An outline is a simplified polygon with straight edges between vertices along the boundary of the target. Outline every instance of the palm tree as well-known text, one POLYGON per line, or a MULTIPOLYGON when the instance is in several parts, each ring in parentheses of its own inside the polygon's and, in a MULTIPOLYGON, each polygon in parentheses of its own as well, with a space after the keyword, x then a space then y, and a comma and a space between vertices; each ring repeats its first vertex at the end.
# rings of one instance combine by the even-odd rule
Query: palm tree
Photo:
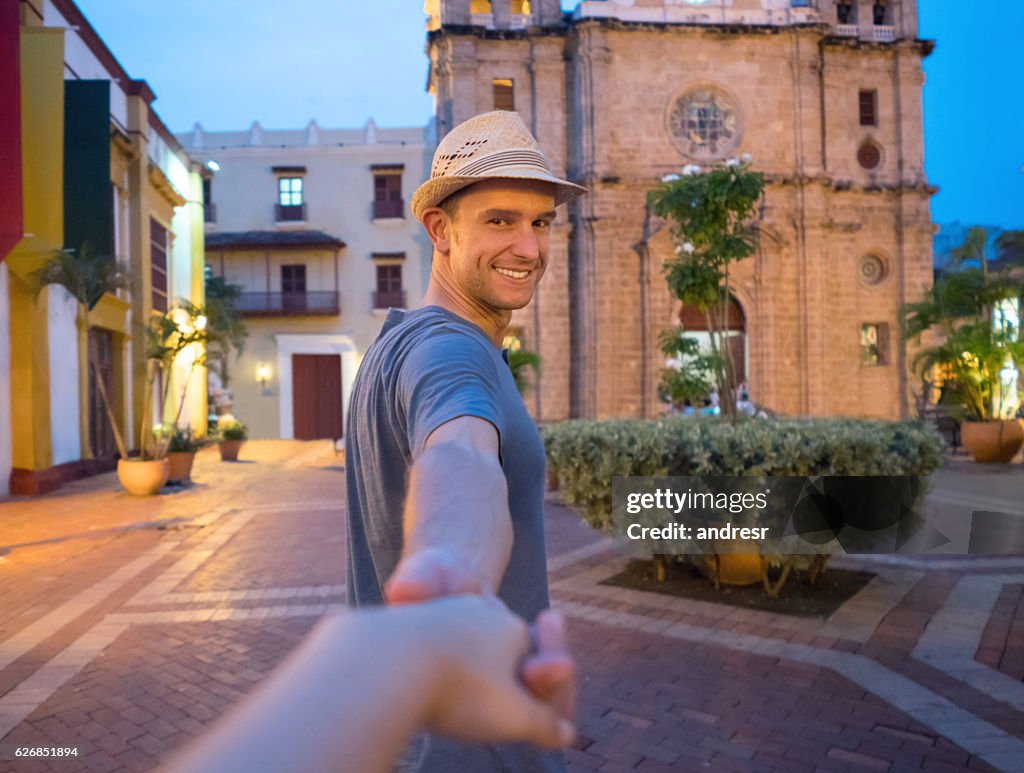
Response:
POLYGON ((534 352, 519 348, 508 350, 508 364, 513 376, 517 388, 521 395, 530 387, 531 383, 527 376, 527 369, 533 370, 534 375, 539 374, 540 362, 540 356, 534 352))
POLYGON ((232 352, 242 353, 247 335, 247 329, 234 304, 241 293, 241 287, 226 282, 223 277, 207 276, 205 284, 208 356, 218 361, 221 381, 224 387, 228 386, 228 362, 232 352))
POLYGON ((69 249, 53 251, 40 268, 32 273, 30 283, 37 297, 47 285, 61 285, 77 302, 77 316, 86 336, 88 361, 121 458, 128 459, 127 450, 108 398, 105 382, 100 371, 97 354, 90 335, 91 327, 90 313, 105 294, 128 288, 130 281, 130 275, 126 266, 113 256, 97 253, 88 242, 84 242, 78 250, 69 249))

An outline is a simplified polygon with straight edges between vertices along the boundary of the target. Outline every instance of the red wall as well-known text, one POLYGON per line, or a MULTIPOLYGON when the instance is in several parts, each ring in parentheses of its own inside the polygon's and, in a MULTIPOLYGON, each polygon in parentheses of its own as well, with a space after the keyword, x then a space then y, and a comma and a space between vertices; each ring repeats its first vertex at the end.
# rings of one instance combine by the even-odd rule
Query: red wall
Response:
POLYGON ((0 171, 0 262, 4 259, 18 243, 23 235, 20 72, 19 59, 19 3, 3 0, 0 4, 0 171))

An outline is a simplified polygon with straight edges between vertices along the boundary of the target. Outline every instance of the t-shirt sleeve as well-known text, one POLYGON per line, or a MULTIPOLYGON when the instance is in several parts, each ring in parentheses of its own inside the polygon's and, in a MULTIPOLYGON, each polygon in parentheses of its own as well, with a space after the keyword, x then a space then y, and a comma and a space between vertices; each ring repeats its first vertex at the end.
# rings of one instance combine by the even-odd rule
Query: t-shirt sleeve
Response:
POLYGON ((499 377, 494 359, 484 343, 465 333, 444 329, 418 343, 405 359, 398 375, 398 395, 405 409, 409 448, 414 459, 420 454, 430 434, 445 423, 461 416, 474 416, 490 422, 499 433, 499 444, 506 435, 505 416, 500 397, 499 377))

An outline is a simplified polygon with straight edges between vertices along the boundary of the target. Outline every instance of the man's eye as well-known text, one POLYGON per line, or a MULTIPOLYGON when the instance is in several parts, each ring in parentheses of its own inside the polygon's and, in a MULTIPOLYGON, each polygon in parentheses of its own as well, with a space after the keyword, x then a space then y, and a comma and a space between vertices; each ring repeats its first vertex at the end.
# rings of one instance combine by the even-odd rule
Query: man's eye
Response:
POLYGON ((509 221, 503 218, 493 218, 488 222, 492 224, 502 225, 507 224, 509 221))
POLYGON ((541 228, 545 229, 550 227, 551 223, 547 221, 542 220, 534 221, 534 228, 541 228))

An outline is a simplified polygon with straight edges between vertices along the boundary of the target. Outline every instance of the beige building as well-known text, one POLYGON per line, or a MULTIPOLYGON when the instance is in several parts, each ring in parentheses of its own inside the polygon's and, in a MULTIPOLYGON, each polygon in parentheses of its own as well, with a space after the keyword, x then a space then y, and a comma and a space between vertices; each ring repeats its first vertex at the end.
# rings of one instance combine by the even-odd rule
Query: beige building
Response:
POLYGON ((440 136, 473 114, 496 108, 520 111, 559 172, 588 187, 592 193, 569 204, 554 231, 551 265, 534 302, 513 319, 524 345, 542 355, 540 386, 526 400, 539 419, 655 415, 663 410, 655 394, 664 357, 657 348, 657 332, 678 322, 682 311, 666 289, 660 268, 675 252, 665 227, 651 241, 651 266, 632 248, 642 237, 646 191, 685 164, 711 164, 748 152, 768 180, 761 221, 765 236, 756 255, 734 267, 731 323, 743 345, 734 352, 755 401, 785 414, 896 417, 912 413, 914 381, 898 330, 900 304, 920 296, 932 281, 932 227, 923 161, 922 60, 933 46, 917 38, 916 0, 611 0, 580 2, 572 14, 562 14, 558 0, 428 0, 429 89, 434 96, 440 136))
POLYGON ((249 426, 251 437, 307 439, 342 436, 350 389, 361 358, 378 333, 388 307, 417 306, 427 285, 430 263, 429 241, 408 210, 408 198, 423 179, 435 143, 433 127, 379 128, 371 121, 359 129, 322 129, 314 122, 298 130, 264 130, 256 122, 246 131, 211 132, 198 125, 178 137, 191 155, 206 162, 206 271, 242 288, 239 302, 249 333, 243 355, 228 367, 229 386, 234 402, 232 413, 249 426))

